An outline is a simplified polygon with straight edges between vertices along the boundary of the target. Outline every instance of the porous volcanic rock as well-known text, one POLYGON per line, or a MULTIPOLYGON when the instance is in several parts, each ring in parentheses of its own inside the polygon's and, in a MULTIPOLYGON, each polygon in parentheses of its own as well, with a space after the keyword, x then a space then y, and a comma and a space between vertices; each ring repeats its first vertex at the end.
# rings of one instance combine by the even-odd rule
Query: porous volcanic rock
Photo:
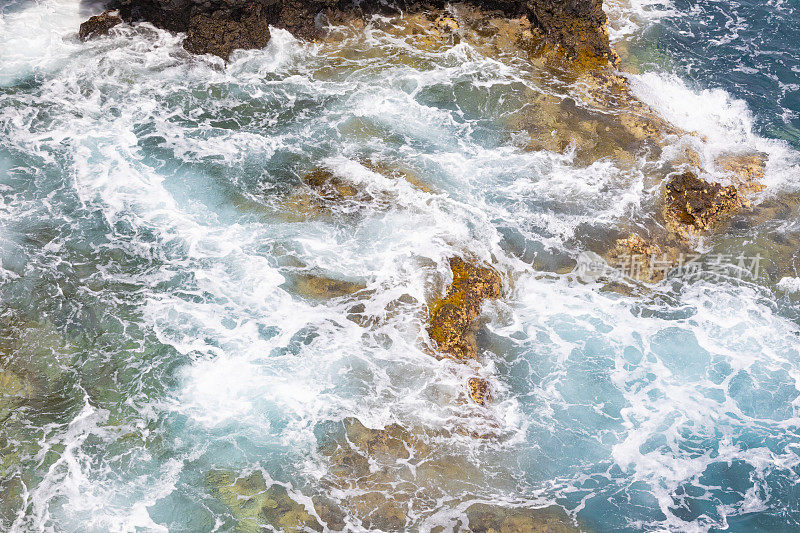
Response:
POLYGON ((669 228, 680 235, 686 235, 706 230, 726 216, 747 205, 748 201, 739 192, 735 186, 731 185, 724 186, 718 183, 709 182, 699 178, 694 172, 688 171, 672 176, 666 184, 664 215, 669 228))

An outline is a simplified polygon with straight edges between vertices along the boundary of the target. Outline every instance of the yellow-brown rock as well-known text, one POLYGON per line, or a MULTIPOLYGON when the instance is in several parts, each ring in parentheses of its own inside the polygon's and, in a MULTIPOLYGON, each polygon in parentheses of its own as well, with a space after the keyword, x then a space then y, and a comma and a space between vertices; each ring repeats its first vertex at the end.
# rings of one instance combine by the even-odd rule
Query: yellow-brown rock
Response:
POLYGON ((664 242, 660 245, 637 234, 633 234, 628 237, 617 240, 611 250, 606 257, 612 267, 620 269, 624 275, 635 280, 650 283, 655 283, 662 280, 670 270, 679 265, 679 254, 689 250, 682 243, 675 241, 664 242))
POLYGON ((446 290, 444 297, 433 302, 429 307, 429 324, 427 330, 431 339, 435 341, 440 352, 457 360, 477 359, 477 346, 474 327, 476 320, 480 314, 481 306, 485 300, 498 298, 501 293, 502 284, 500 276, 493 268, 474 265, 459 258, 451 258, 450 264, 453 280, 446 290))
POLYGON ((765 174, 766 160, 761 154, 748 154, 746 155, 727 155, 717 158, 716 162, 720 167, 724 171, 729 175, 740 194, 751 194, 762 190, 766 187, 761 182, 765 174))
POLYGON ((469 394, 473 401, 479 405, 484 406, 492 400, 491 390, 488 381, 482 378, 472 377, 468 381, 469 394))
POLYGON ((326 299, 335 298, 352 294, 365 289, 366 285, 361 283, 308 274, 304 274, 296 277, 294 281, 294 291, 304 297, 316 299, 326 299))

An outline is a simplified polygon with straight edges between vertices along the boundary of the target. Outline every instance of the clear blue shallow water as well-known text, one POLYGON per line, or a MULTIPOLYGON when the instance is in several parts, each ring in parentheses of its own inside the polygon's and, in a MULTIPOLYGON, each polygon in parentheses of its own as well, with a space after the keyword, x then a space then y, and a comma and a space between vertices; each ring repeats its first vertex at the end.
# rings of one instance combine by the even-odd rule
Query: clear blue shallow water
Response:
MULTIPOLYGON (((84 15, 72 1, 4 5, 0 30, 0 262, 0 377, 0 517, 3 529, 22 531, 228 531, 244 525, 209 484, 208 473, 223 470, 244 476, 258 470, 268 482, 282 484, 302 506, 323 494, 340 507, 349 530, 369 529, 348 502, 366 492, 383 491, 404 498, 408 530, 454 529, 472 502, 535 508, 557 504, 584 527, 596 531, 790 531, 800 528, 800 505, 795 488, 800 474, 800 312, 793 271, 776 280, 675 280, 639 297, 624 297, 567 275, 532 270, 532 259, 576 257, 584 241, 620 225, 648 201, 647 172, 660 162, 646 159, 630 167, 606 160, 585 167, 566 154, 523 151, 504 125, 541 79, 517 58, 485 56, 465 43, 430 50, 377 30, 371 36, 326 47, 301 44, 277 29, 267 49, 239 54, 230 65, 184 53, 179 38, 149 27, 123 27, 110 38, 79 44, 73 32, 84 15), (495 264, 507 279, 508 295, 485 308, 489 323, 479 338, 484 355, 473 369, 432 358, 424 343, 425 302, 447 276, 449 256, 467 253, 495 264), (403 472, 406 484, 388 489, 364 480, 333 489, 340 468, 322 453, 343 420, 354 417, 373 429, 399 423, 429 447, 428 459, 403 472), (305 173, 321 165, 379 200, 339 208, 310 220, 286 212, 305 173), (364 293, 328 300, 308 299, 291 281, 304 271, 364 283, 364 293), (486 410, 465 402, 464 382, 475 373, 489 378, 497 398, 486 410), (430 193, 367 169, 365 160, 412 172, 430 187, 430 193)), ((775 195, 797 193, 798 154, 787 143, 760 135, 761 110, 725 92, 699 89, 659 68, 630 78, 636 92, 675 124, 702 133, 708 154, 753 149, 769 155, 766 182, 775 195)), ((776 233, 773 226, 728 236, 741 244, 776 233)), ((796 232, 796 212, 779 219, 785 240, 796 232)), ((632 20, 647 15, 628 8, 632 20)))

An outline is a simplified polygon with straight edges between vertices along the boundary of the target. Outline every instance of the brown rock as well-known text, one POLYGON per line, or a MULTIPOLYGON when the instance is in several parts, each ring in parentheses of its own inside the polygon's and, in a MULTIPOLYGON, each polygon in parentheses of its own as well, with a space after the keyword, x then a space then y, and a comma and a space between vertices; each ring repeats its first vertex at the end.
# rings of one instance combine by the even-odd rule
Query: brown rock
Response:
POLYGON ((211 13, 201 12, 191 17, 184 46, 188 51, 198 54, 210 53, 227 60, 234 49, 247 49, 262 48, 266 46, 270 38, 269 25, 259 4, 252 4, 233 10, 219 10, 211 13))
POLYGON ((708 182, 700 178, 694 172, 689 171, 673 176, 666 184, 664 215, 670 230, 680 235, 685 236, 706 230, 726 216, 748 204, 747 200, 740 194, 735 186, 724 186, 717 183, 708 182))
POLYGON ((534 24, 540 28, 548 40, 564 49, 569 56, 590 60, 603 60, 599 63, 617 63, 619 59, 610 47, 606 23, 607 19, 602 7, 602 0, 527 0, 526 6, 534 24))
POLYGON ((487 504, 474 504, 469 507, 466 512, 469 522, 469 529, 474 533, 572 533, 579 531, 571 522, 565 512, 560 508, 555 506, 541 509, 515 508, 510 508, 487 504))
POLYGON ((118 16, 116 11, 108 10, 99 15, 90 17, 88 20, 80 25, 79 34, 79 38, 83 41, 103 35, 107 35, 112 27, 122 23, 122 19, 118 16))
POLYGON ((355 282, 308 274, 298 275, 294 282, 294 290, 299 294, 306 297, 316 299, 326 299, 335 298, 352 294, 365 289, 366 286, 362 283, 355 282))

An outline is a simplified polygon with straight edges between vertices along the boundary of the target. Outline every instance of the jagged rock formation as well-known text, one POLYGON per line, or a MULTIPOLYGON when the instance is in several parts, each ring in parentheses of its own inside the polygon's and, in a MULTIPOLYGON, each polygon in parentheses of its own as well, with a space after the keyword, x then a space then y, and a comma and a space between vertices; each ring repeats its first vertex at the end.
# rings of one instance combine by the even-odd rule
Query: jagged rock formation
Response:
MULTIPOLYGON (((211 53, 226 59, 234 49, 262 48, 269 40, 269 24, 284 28, 301 38, 313 38, 321 34, 317 24, 317 15, 325 14, 336 20, 343 13, 350 13, 354 16, 379 13, 441 9, 445 3, 439 0, 420 2, 412 0, 400 0, 392 7, 375 0, 368 0, 356 3, 351 0, 314 0, 310 1, 290 0, 112 0, 110 7, 119 9, 120 15, 126 22, 147 21, 158 27, 172 31, 188 33, 184 46, 193 53, 211 53)), ((499 11, 509 16, 526 15, 548 42, 562 49, 569 57, 596 58, 603 62, 616 61, 617 56, 610 47, 606 27, 606 17, 602 9, 602 0, 470 0, 469 3, 490 11, 499 11)))
POLYGON ((724 217, 746 205, 747 201, 733 185, 724 186, 718 183, 709 182, 699 178, 694 172, 688 171, 672 177, 666 184, 665 215, 669 229, 678 234, 689 234, 707 229, 724 217))
POLYGON ((122 19, 112 10, 108 10, 99 15, 90 17, 87 21, 81 24, 79 30, 79 37, 83 42, 90 38, 108 34, 109 30, 118 24, 122 23, 122 19))
MULTIPOLYGON (((452 283, 447 287, 444 297, 436 300, 430 305, 427 331, 430 337, 436 344, 440 352, 454 360, 464 363, 478 359, 478 350, 476 334, 479 324, 478 320, 483 302, 488 299, 498 299, 502 291, 502 280, 498 272, 489 267, 484 267, 467 262, 459 257, 450 258, 450 266, 453 277, 452 283)), ((467 384, 469 396, 476 404, 484 406, 492 400, 491 388, 487 380, 477 377, 471 377, 467 384)))
POLYGON ((526 7, 532 22, 543 31, 550 42, 561 47, 571 56, 586 56, 596 58, 604 58, 615 63, 619 59, 609 46, 608 33, 606 27, 606 15, 602 8, 602 0, 527 0, 526 7))
POLYGON ((464 361, 477 358, 478 354, 477 343, 475 339, 475 327, 483 302, 488 299, 498 299, 501 293, 502 285, 500 276, 494 269, 471 264, 459 258, 451 258, 450 265, 454 279, 447 289, 444 297, 434 302, 430 307, 429 335, 437 344, 440 351, 453 359, 464 361))

